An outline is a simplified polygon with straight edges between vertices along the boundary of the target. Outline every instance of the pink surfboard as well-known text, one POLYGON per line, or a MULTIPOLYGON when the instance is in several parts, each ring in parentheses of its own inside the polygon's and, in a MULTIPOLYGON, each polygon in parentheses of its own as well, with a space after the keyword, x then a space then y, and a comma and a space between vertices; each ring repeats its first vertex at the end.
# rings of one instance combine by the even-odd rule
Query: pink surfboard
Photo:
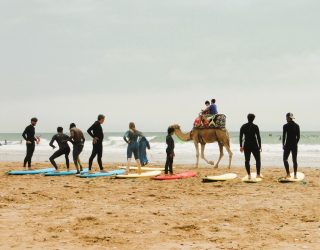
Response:
POLYGON ((162 175, 154 177, 152 178, 155 180, 172 180, 188 178, 197 176, 196 175, 196 172, 192 171, 187 171, 189 172, 185 172, 172 175, 162 175))

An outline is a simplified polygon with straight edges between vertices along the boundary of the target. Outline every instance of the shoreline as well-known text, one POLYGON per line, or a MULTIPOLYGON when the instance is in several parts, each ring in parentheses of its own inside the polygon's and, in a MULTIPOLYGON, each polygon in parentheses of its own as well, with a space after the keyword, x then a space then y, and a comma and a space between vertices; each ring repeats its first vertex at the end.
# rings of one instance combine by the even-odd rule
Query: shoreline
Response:
MULTIPOLYGON (((45 177, 40 175, 28 176, 9 176, 4 173, 17 165, 13 162, 0 163, 0 186, 1 190, 0 199, 0 248, 5 249, 11 248, 20 249, 30 248, 35 249, 153 249, 259 249, 317 249, 320 245, 320 181, 320 168, 298 168, 307 175, 305 181, 300 183, 281 184, 277 182, 278 177, 283 177, 284 169, 269 167, 270 171, 265 171, 263 182, 252 184, 241 183, 240 178, 245 175, 245 168, 231 168, 231 172, 238 173, 238 178, 232 181, 208 183, 201 183, 204 175, 221 174, 228 172, 227 168, 222 166, 218 169, 198 168, 198 177, 173 181, 158 181, 147 179, 124 180, 109 178, 82 179, 73 176, 57 177, 45 177)), ((176 165, 176 172, 190 169, 191 165, 176 165)), ((49 163, 35 163, 34 167, 47 167, 49 163)), ((99 169, 95 163, 95 170, 99 169)))

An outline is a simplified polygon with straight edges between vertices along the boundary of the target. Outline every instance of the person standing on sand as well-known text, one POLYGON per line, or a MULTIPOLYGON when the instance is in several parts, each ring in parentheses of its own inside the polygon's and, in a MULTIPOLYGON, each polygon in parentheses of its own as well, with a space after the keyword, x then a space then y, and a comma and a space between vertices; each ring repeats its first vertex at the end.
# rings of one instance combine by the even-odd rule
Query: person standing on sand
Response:
POLYGON ((26 143, 26 158, 25 156, 23 167, 26 168, 26 164, 28 163, 28 169, 31 169, 31 164, 32 158, 35 148, 35 143, 39 144, 40 140, 39 137, 35 137, 35 127, 38 121, 38 119, 34 117, 34 118, 31 119, 31 124, 25 128, 25 129, 22 134, 22 137, 25 139, 26 143))
POLYGON ((142 136, 139 142, 139 157, 141 165, 144 166, 148 164, 148 161, 146 149, 150 150, 150 146, 149 142, 145 136, 142 136))
POLYGON ((63 133, 63 129, 62 127, 58 127, 57 130, 57 134, 52 137, 52 139, 49 144, 54 150, 55 148, 56 147, 52 144, 56 141, 58 144, 59 148, 49 159, 51 163, 55 168, 57 171, 58 169, 58 167, 54 159, 60 157, 61 155, 65 155, 65 157, 67 169, 69 172, 69 160, 70 148, 68 144, 69 136, 63 133))
POLYGON ((83 149, 85 141, 85 138, 82 131, 76 127, 75 123, 71 123, 70 126, 70 136, 69 140, 73 145, 73 158, 75 166, 77 170, 77 174, 84 170, 83 169, 79 156, 81 153, 83 149), (79 168, 80 166, 80 170, 79 172, 79 168))
POLYGON ((244 152, 245 158, 245 166, 248 176, 249 181, 251 178, 250 165, 250 161, 251 155, 252 153, 256 161, 256 164, 257 178, 261 178, 260 172, 261 168, 261 161, 260 152, 262 151, 261 144, 261 139, 259 129, 259 127, 253 123, 255 116, 254 114, 248 114, 247 118, 249 122, 245 124, 241 127, 240 132, 240 152, 244 152), (244 146, 243 143, 243 136, 244 138, 244 146))
POLYGON ((97 121, 95 121, 93 125, 87 130, 87 132, 93 139, 92 144, 93 142, 93 146, 92 153, 89 159, 89 172, 91 172, 92 164, 95 157, 97 156, 97 160, 101 173, 103 170, 102 158, 103 152, 103 143, 104 135, 103 130, 101 124, 103 124, 105 120, 105 116, 101 114, 98 117, 97 121))
POLYGON ((173 160, 175 156, 174 149, 175 145, 172 136, 174 133, 174 128, 170 127, 169 126, 167 133, 168 131, 168 134, 166 138, 166 142, 167 146, 166 151, 167 156, 165 166, 165 174, 167 175, 169 171, 172 176, 173 174, 173 160))
POLYGON ((128 144, 127 149, 127 167, 126 171, 127 175, 129 173, 132 155, 133 154, 135 158, 138 168, 138 172, 140 175, 141 171, 141 164, 139 158, 139 151, 138 138, 143 136, 141 132, 137 130, 136 131, 135 124, 132 122, 130 122, 129 125, 129 129, 125 134, 123 137, 124 141, 128 144))
POLYGON ((298 143, 300 139, 300 128, 298 124, 294 122, 294 117, 292 113, 287 113, 286 116, 287 123, 283 127, 283 132, 282 141, 284 153, 283 151, 283 159, 286 172, 286 177, 284 178, 290 178, 290 173, 288 159, 291 152, 292 155, 293 164, 294 172, 294 177, 296 180, 297 176, 297 171, 298 165, 297 161, 298 147, 298 143))

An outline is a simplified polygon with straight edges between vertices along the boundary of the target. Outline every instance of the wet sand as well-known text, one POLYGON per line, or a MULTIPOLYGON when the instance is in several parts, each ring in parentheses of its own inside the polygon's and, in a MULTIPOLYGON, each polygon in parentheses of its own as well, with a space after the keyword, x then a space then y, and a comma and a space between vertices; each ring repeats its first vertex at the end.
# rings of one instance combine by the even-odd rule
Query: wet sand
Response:
MULTIPOLYGON (((205 175, 222 174, 228 172, 225 166, 215 170, 208 168, 199 168, 198 177, 173 181, 156 181, 148 179, 136 179, 128 180, 107 178, 85 179, 69 176, 64 177, 24 176, 8 176, 4 173, 11 169, 19 169, 17 163, 0 163, 0 249, 162 249, 310 249, 320 249, 320 169, 308 168, 299 168, 306 176, 305 181, 300 183, 279 184, 276 180, 285 174, 282 168, 263 168, 264 181, 260 183, 250 184, 242 183, 240 178, 226 182, 202 183, 202 179, 205 175)), ((244 168, 234 168, 230 170, 241 177, 245 175, 244 168)), ((185 165, 175 167, 178 172, 193 168, 185 165)), ((49 163, 36 163, 35 168, 47 167, 49 163)), ((115 163, 105 165, 116 167, 115 163)))

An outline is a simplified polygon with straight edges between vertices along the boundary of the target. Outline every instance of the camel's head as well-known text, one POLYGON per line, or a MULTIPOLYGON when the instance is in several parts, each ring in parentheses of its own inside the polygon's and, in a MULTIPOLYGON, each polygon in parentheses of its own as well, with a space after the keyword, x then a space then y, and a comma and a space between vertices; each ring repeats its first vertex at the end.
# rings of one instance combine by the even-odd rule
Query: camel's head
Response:
POLYGON ((173 124, 175 125, 171 125, 170 127, 176 129, 174 130, 179 129, 180 129, 180 126, 177 124, 173 124))

